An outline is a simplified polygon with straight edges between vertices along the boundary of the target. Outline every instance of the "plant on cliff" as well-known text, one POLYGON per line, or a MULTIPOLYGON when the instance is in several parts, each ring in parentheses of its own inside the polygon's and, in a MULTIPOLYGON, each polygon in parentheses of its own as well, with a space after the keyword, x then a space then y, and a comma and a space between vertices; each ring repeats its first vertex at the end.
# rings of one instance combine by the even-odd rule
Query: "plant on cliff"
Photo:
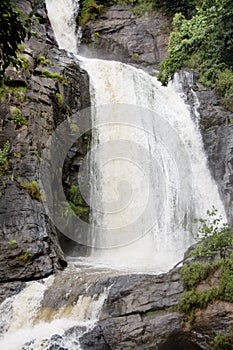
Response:
POLYGON ((18 128, 24 125, 28 125, 28 121, 27 120, 22 114, 21 110, 19 108, 15 107, 14 108, 13 106, 12 111, 13 120, 17 128, 18 128))
POLYGON ((94 20, 96 17, 101 11, 103 7, 103 5, 97 0, 96 1, 92 0, 83 0, 81 6, 81 14, 79 18, 79 23, 82 25, 86 23, 90 20, 94 20))
POLYGON ((4 175, 4 173, 8 170, 9 166, 9 161, 8 159, 10 147, 10 142, 8 141, 7 140, 2 149, 0 147, 0 175, 4 175))
POLYGON ((38 181, 34 180, 30 182, 26 182, 22 184, 22 186, 28 193, 31 197, 31 198, 35 199, 39 201, 42 201, 43 199, 43 193, 41 193, 38 181))
POLYGON ((196 2, 196 9, 189 20, 182 13, 176 13, 173 19, 173 29, 170 37, 169 48, 169 55, 162 63, 158 78, 163 85, 167 85, 168 81, 173 78, 175 72, 185 66, 193 66, 199 71, 200 75, 199 79, 204 85, 211 86, 217 85, 218 92, 220 92, 226 107, 233 110, 233 93, 232 89, 233 69, 233 63, 232 59, 233 51, 233 24, 232 20, 233 14, 233 5, 231 0, 209 0, 196 2), (224 75, 230 77, 228 85, 223 83, 224 79, 224 75), (222 75, 225 70, 225 74, 222 75))
POLYGON ((194 262, 184 265, 181 270, 181 276, 185 290, 180 300, 179 306, 179 310, 193 316, 190 318, 194 320, 194 313, 197 308, 203 309, 216 300, 220 300, 229 302, 233 302, 233 296, 232 292, 233 288, 233 252, 232 254, 233 238, 232 231, 226 224, 222 224, 222 218, 217 216, 217 210, 213 207, 212 209, 207 211, 208 217, 207 219, 198 219, 198 221, 201 225, 199 232, 201 238, 199 243, 191 253, 191 256, 198 258, 216 258, 218 252, 220 252, 221 258, 211 263, 194 262), (203 281, 212 276, 215 271, 218 271, 218 281, 216 281, 212 287, 201 289, 197 288, 202 280, 203 281))
POLYGON ((72 184, 69 189, 67 193, 68 203, 71 208, 76 215, 85 221, 88 222, 89 218, 89 208, 83 198, 79 188, 77 185, 72 184))
POLYGON ((211 350, 231 350, 233 346, 233 329, 232 332, 228 334, 224 334, 220 333, 216 335, 211 345, 211 350))
POLYGON ((0 5, 0 80, 2 80, 6 69, 9 65, 13 65, 14 67, 19 68, 22 66, 22 61, 17 55, 18 46, 26 37, 31 35, 30 30, 29 32, 30 21, 29 17, 23 16, 15 5, 9 0, 1 0, 0 5))
POLYGON ((225 258, 226 252, 229 246, 233 246, 233 237, 232 230, 226 223, 222 223, 222 217, 217 215, 217 209, 213 206, 212 209, 207 211, 207 218, 203 219, 202 218, 195 220, 201 224, 197 238, 200 238, 200 242, 197 246, 190 254, 194 257, 214 257, 219 250, 221 257, 225 258))

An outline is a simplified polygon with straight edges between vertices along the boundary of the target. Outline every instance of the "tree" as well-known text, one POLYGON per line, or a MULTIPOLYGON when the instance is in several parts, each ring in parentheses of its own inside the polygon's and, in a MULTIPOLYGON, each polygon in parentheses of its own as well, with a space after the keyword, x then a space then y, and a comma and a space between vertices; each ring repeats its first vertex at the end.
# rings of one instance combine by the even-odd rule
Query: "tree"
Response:
POLYGON ((202 83, 212 84, 216 81, 219 71, 233 67, 233 63, 232 59, 233 53, 233 9, 232 0, 203 0, 201 5, 191 19, 187 19, 179 13, 175 14, 173 21, 173 30, 170 37, 169 50, 169 57, 162 63, 160 72, 158 77, 165 86, 172 77, 174 73, 187 63, 195 54, 196 61, 196 65, 201 75, 202 83))
POLYGON ((17 68, 21 67, 21 61, 17 57, 17 50, 18 46, 30 33, 28 29, 30 22, 29 18, 24 18, 15 5, 9 0, 1 0, 0 5, 0 80, 2 80, 4 73, 6 69, 10 64, 17 68))

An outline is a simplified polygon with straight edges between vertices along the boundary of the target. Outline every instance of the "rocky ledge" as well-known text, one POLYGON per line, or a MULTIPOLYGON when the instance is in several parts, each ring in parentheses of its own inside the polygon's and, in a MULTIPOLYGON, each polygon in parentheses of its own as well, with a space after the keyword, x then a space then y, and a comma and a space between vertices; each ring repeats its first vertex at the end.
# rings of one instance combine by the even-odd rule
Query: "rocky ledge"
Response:
POLYGON ((106 59, 119 60, 123 62, 138 64, 145 66, 151 66, 158 69, 158 65, 166 56, 170 30, 170 22, 167 17, 160 13, 152 14, 147 13, 140 17, 133 14, 133 6, 123 6, 115 5, 106 9, 104 13, 100 14, 96 20, 90 21, 82 27, 83 36, 79 50, 80 54, 89 57, 102 58, 106 59))

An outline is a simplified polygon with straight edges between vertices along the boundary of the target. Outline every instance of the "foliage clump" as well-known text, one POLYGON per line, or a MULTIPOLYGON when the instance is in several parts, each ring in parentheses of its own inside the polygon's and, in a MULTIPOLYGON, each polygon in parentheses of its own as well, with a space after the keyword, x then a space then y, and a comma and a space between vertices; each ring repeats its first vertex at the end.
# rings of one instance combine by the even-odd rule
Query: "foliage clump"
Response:
POLYGON ((19 69, 22 65, 22 61, 17 55, 17 51, 18 47, 21 43, 26 37, 26 36, 30 37, 31 34, 29 30, 30 24, 30 18, 22 15, 17 7, 9 0, 1 0, 0 5, 0 80, 2 80, 6 69, 10 64, 19 69))
POLYGON ((233 288, 233 253, 231 252, 233 244, 233 237, 231 229, 225 224, 221 224, 221 217, 217 217, 217 210, 213 207, 212 209, 207 211, 209 219, 197 219, 201 224, 199 236, 201 239, 196 248, 191 252, 191 256, 197 258, 202 258, 211 259, 216 258, 218 252, 220 252, 221 258, 211 263, 204 263, 197 261, 184 265, 181 270, 181 276, 185 290, 180 300, 179 306, 179 310, 192 315, 197 308, 206 308, 211 303, 217 300, 233 302, 233 296, 232 292, 233 288), (203 290, 197 288, 200 282, 208 278, 215 270, 219 270, 219 279, 217 285, 211 287, 203 290))
POLYGON ((197 219, 196 222, 199 222, 201 225, 199 229, 199 233, 197 238, 201 238, 200 242, 197 246, 190 254, 194 257, 214 257, 219 250, 221 257, 225 257, 226 252, 228 247, 233 246, 233 237, 232 230, 226 223, 222 224, 222 217, 217 215, 217 209, 213 206, 212 209, 207 211, 207 218, 203 219, 197 219))
POLYGON ((15 107, 14 107, 13 106, 12 111, 13 120, 15 124, 18 128, 24 125, 28 125, 28 121, 27 120, 22 114, 21 110, 19 108, 15 107))
POLYGON ((60 81, 64 81, 64 77, 59 73, 52 73, 48 70, 44 69, 45 70, 42 70, 41 74, 46 77, 49 78, 60 81))
POLYGON ((10 142, 8 141, 7 140, 2 149, 0 147, 0 175, 2 176, 9 168, 9 159, 8 159, 10 147, 10 142))
POLYGON ((224 334, 220 333, 216 335, 211 345, 212 345, 211 350, 231 350, 233 346, 233 330, 232 332, 228 334, 224 334))
POLYGON ((43 199, 43 194, 41 193, 38 181, 34 180, 30 182, 26 182, 22 184, 22 186, 28 193, 32 198, 38 200, 38 201, 42 201, 43 199))
POLYGON ((160 71, 157 78, 165 85, 173 78, 175 72, 186 66, 192 67, 198 69, 200 76, 199 81, 207 86, 216 86, 216 91, 220 93, 225 107, 233 111, 233 90, 232 86, 233 74, 233 63, 232 59, 233 53, 233 26, 232 22, 233 8, 231 0, 209 0, 197 1, 192 2, 196 10, 192 9, 190 19, 184 12, 175 14, 173 20, 173 27, 169 43, 169 56, 162 62, 160 71))
POLYGON ((79 217, 85 221, 88 221, 89 217, 89 208, 85 202, 80 192, 79 186, 72 184, 69 189, 67 195, 69 205, 75 214, 79 217))

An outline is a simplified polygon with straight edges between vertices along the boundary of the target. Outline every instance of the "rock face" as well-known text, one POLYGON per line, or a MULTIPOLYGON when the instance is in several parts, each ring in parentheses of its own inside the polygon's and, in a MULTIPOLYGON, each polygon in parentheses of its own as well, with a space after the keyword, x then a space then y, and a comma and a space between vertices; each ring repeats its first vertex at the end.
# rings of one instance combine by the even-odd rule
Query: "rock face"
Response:
MULTIPOLYGON (((59 51, 52 33, 43 4, 35 2, 32 8, 31 1, 15 2, 27 14, 32 11, 37 18, 34 22, 33 29, 37 34, 38 38, 32 36, 25 44, 19 53, 24 61, 24 69, 17 71, 11 67, 7 69, 4 89, 0 101, 0 148, 8 147, 4 168, 1 168, 0 195, 0 277, 1 281, 12 281, 36 279, 47 276, 56 270, 66 266, 65 258, 58 241, 58 234, 47 215, 41 201, 41 194, 38 184, 39 176, 38 171, 41 159, 41 154, 49 137, 58 124, 64 120, 67 116, 89 105, 88 76, 78 67, 78 62, 64 51, 59 51)), ((80 157, 84 154, 81 147, 80 157)))
POLYGON ((232 304, 219 301, 209 305, 205 310, 197 310, 195 313, 195 322, 190 323, 184 314, 172 310, 177 306, 183 291, 183 287, 180 278, 180 269, 175 269, 165 275, 157 276, 136 275, 122 276, 113 278, 108 282, 112 285, 107 299, 103 307, 100 319, 97 325, 91 332, 84 334, 81 340, 82 348, 86 350, 91 349, 97 350, 106 349, 139 349, 170 350, 186 350, 211 349, 211 343, 216 335, 219 333, 225 334, 231 331, 231 327, 233 320, 233 308, 232 304))
MULTIPOLYGON (((233 309, 232 304, 220 301, 210 304, 205 310, 196 310, 194 323, 187 322, 186 315, 173 310, 178 304, 184 290, 180 277, 180 268, 174 269, 167 274, 156 276, 142 275, 106 276, 105 272, 95 275, 95 279, 90 286, 83 278, 83 271, 73 277, 68 268, 64 271, 59 270, 67 264, 58 239, 59 234, 50 221, 41 202, 41 196, 37 186, 40 155, 49 137, 58 124, 68 116, 90 105, 87 74, 80 69, 76 60, 57 48, 44 8, 39 1, 19 1, 18 4, 26 14, 33 10, 40 23, 35 22, 34 27, 39 35, 39 39, 33 38, 26 42, 21 54, 24 58, 25 66, 19 73, 9 68, 6 75, 5 90, 0 103, 0 149, 6 147, 9 140, 9 150, 0 181, 0 235, 1 249, 0 276, 2 284, 0 291, 0 300, 20 292, 25 285, 26 280, 39 279, 45 277, 57 271, 50 290, 45 293, 41 305, 44 311, 61 308, 66 306, 69 312, 76 303, 81 295, 89 300, 108 290, 108 295, 101 310, 100 317, 94 329, 84 334, 80 340, 83 349, 102 350, 106 349, 185 350, 211 349, 211 342, 217 334, 230 332, 233 320, 233 309)), ((138 18, 133 15, 129 6, 112 6, 94 22, 89 23, 83 29, 84 34, 81 50, 91 55, 112 58, 156 68, 166 54, 169 22, 161 14, 151 17, 138 18)), ((197 83, 196 75, 192 75, 192 82, 183 80, 184 86, 189 87, 186 91, 187 98, 193 106, 195 95, 199 97, 200 105, 195 107, 199 110, 204 142, 210 165, 228 212, 229 221, 233 223, 232 202, 232 168, 233 164, 232 153, 233 127, 225 122, 229 113, 223 109, 217 96, 197 83)), ((84 144, 77 143, 73 152, 76 164, 85 152, 84 144)), ((78 331, 78 326, 68 331, 69 335, 78 331)), ((60 341, 60 336, 54 334, 55 344, 60 341)), ((56 344, 56 350, 68 349, 56 344)))
POLYGON ((91 57, 118 60, 129 63, 139 64, 145 66, 151 66, 157 69, 160 62, 166 57, 170 28, 170 22, 165 16, 160 13, 152 15, 146 14, 141 17, 134 15, 132 6, 122 6, 116 5, 110 7, 94 21, 90 21, 86 25, 82 27, 83 35, 79 52, 87 57, 91 57))
POLYGON ((201 132, 210 170, 218 186, 220 195, 224 204, 229 224, 233 225, 233 177, 232 173, 233 165, 233 125, 231 121, 233 117, 232 113, 223 108, 220 97, 211 89, 205 87, 198 82, 198 73, 192 70, 183 70, 176 75, 175 80, 176 87, 183 95, 192 110, 192 115, 197 117, 195 121, 198 125, 201 132))

